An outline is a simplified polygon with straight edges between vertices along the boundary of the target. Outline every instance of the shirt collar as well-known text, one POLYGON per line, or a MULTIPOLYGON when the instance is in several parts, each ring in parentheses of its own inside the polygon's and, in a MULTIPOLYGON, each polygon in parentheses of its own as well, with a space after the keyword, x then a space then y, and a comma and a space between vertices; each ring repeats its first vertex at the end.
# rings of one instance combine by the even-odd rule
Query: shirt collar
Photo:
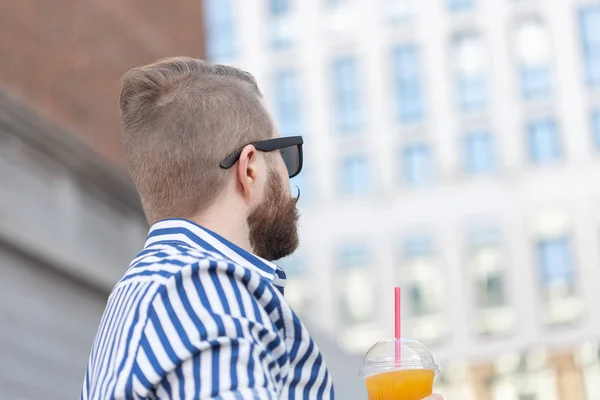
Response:
POLYGON ((230 260, 235 263, 258 273, 263 277, 272 282, 279 281, 278 277, 282 271, 274 264, 243 249, 217 234, 203 227, 188 220, 182 219, 165 219, 154 224, 151 228, 146 242, 144 248, 158 244, 164 244, 176 242, 182 243, 203 251, 215 252, 230 260))

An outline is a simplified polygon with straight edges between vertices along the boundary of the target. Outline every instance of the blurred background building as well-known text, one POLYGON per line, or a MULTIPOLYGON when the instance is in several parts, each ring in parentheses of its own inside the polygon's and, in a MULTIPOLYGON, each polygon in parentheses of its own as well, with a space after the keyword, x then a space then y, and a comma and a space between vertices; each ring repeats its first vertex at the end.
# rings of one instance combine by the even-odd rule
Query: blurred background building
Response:
POLYGON ((283 135, 305 135, 305 169, 296 181, 302 192, 302 247, 295 255, 283 262, 291 278, 286 296, 322 338, 326 355, 337 345, 343 349, 329 363, 356 355, 334 371, 340 398, 365 398, 355 374, 359 356, 375 341, 392 336, 392 286, 403 286, 404 334, 421 340, 431 348, 442 365, 438 388, 451 400, 600 400, 600 316, 594 308, 600 303, 600 97, 600 2, 596 0, 209 0, 205 2, 207 55, 211 60, 243 67, 257 76, 283 135))
POLYGON ((24 0, 0 2, 0 399, 62 400, 78 398, 90 349, 109 293, 126 268, 132 256, 141 249, 148 229, 136 193, 123 168, 120 146, 117 106, 120 76, 128 69, 166 56, 186 54, 200 57, 203 53, 202 5, 198 0, 178 1, 176 7, 164 1, 24 0))
POLYGON ((164 2, 155 0, 1 1, 0 5, 0 399, 61 399, 78 397, 89 352, 107 296, 144 240, 147 229, 135 192, 123 169, 117 118, 118 79, 126 69, 172 55, 198 56, 241 67, 256 75, 284 135, 304 134, 306 145, 305 171, 294 181, 302 191, 302 248, 282 264, 290 276, 285 295, 309 324, 333 371, 339 399, 367 399, 357 371, 361 356, 372 343, 392 335, 392 286, 403 286, 404 334, 425 342, 443 365, 437 384, 448 400, 600 400, 600 319, 594 305, 600 304, 600 151, 600 0, 219 0, 164 2))

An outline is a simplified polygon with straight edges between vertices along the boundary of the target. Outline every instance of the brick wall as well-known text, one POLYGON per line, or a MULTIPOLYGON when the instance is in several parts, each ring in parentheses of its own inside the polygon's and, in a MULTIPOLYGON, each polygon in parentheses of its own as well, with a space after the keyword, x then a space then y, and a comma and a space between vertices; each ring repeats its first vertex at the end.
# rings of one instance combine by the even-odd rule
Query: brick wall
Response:
POLYGON ((166 56, 185 55, 201 57, 204 49, 202 25, 202 8, 200 0, 179 0, 175 1, 153 0, 2 0, 0 8, 0 86, 5 90, 26 102, 44 117, 63 127, 93 148, 103 156, 118 163, 122 163, 117 108, 120 75, 128 69, 166 56))

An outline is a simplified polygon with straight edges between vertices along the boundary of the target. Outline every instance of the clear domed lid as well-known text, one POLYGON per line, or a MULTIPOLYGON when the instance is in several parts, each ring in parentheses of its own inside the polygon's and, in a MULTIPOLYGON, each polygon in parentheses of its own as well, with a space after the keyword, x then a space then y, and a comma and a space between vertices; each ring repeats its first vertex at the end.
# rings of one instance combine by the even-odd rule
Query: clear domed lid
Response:
POLYGON ((360 375, 367 376, 384 372, 397 370, 424 369, 439 372, 438 368, 430 351, 424 345, 417 341, 405 339, 388 339, 390 340, 381 341, 372 346, 366 354, 363 361, 363 365, 360 371, 360 375), (397 350, 399 355, 397 360, 396 354, 397 350))

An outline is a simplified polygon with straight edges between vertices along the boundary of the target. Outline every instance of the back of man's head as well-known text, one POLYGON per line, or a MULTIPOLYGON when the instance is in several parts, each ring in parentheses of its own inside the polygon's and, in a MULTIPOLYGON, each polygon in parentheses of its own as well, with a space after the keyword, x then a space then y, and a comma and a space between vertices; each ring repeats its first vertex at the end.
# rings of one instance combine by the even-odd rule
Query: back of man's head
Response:
POLYGON ((130 70, 123 75, 120 108, 123 146, 127 163, 134 182, 139 192, 147 219, 152 223, 160 219, 171 217, 188 217, 202 212, 212 205, 227 185, 227 171, 219 167, 220 162, 234 151, 248 143, 273 137, 274 131, 273 123, 262 102, 262 96, 252 75, 235 68, 221 65, 214 65, 194 58, 178 57, 162 60, 150 65, 130 70))

